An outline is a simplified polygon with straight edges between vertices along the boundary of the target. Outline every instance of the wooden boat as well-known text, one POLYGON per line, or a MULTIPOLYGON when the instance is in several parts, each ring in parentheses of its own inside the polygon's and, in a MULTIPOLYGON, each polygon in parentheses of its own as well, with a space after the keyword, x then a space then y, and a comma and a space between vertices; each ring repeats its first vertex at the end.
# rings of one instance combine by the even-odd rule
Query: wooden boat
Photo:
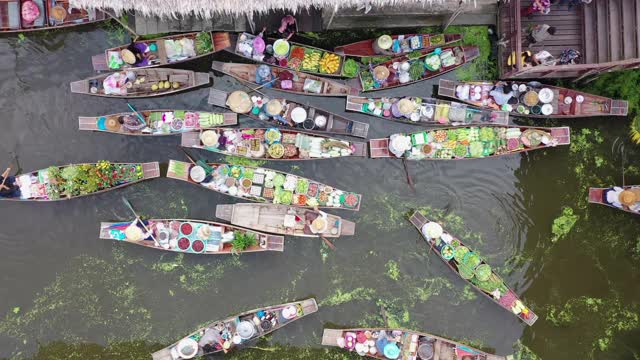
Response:
POLYGON ((266 168, 224 164, 199 162, 195 164, 173 160, 170 160, 166 177, 184 181, 201 186, 207 189, 238 198, 263 203, 278 203, 295 206, 312 208, 316 207, 342 209, 358 211, 362 200, 362 195, 345 191, 299 176, 266 168), (207 177, 202 181, 202 173, 207 177))
POLYGON ((440 54, 433 52, 418 58, 411 58, 407 55, 380 63, 376 65, 371 65, 368 70, 360 71, 358 79, 352 79, 347 84, 363 92, 382 90, 392 88, 403 86, 433 78, 456 69, 464 65, 479 56, 479 51, 478 47, 472 46, 454 46, 452 47, 442 48, 440 54), (376 80, 376 73, 380 73, 384 78, 376 80), (404 71, 400 67, 405 67, 404 71))
POLYGON ((510 289, 498 275, 479 256, 458 239, 444 231, 440 225, 434 222, 430 222, 421 212, 415 211, 409 220, 420 232, 431 248, 450 268, 471 286, 498 305, 511 313, 530 326, 534 324, 538 317, 533 311, 524 306, 514 291, 510 289))
MULTIPOLYGON (((254 106, 256 113, 249 111, 245 115, 256 120, 268 122, 270 124, 298 130, 305 130, 313 132, 342 135, 366 138, 370 124, 354 121, 321 109, 283 98, 270 99, 266 97, 254 97, 263 104, 276 99, 280 104, 282 108, 280 115, 281 120, 277 119, 266 112, 266 106, 260 107, 254 106), (294 118, 294 112, 301 112, 304 120, 300 119, 296 121, 294 118)), ((209 95, 208 102, 211 105, 227 108, 227 99, 230 94, 224 91, 212 88, 209 95)))
POLYGON ((39 10, 39 17, 34 21, 30 23, 25 22, 21 15, 22 6, 27 0, 4 0, 0 2, 0 33, 18 33, 43 30, 49 30, 63 28, 67 28, 99 22, 107 20, 108 16, 103 12, 99 10, 85 10, 77 8, 73 8, 68 1, 52 0, 33 0, 39 10))
POLYGON ((251 64, 229 63, 213 61, 212 65, 212 69, 240 80, 258 86, 269 83, 263 87, 286 92, 303 95, 322 96, 341 97, 349 95, 358 95, 358 90, 346 85, 343 81, 329 79, 318 76, 297 71, 264 64, 261 65, 251 64), (256 74, 259 66, 265 66, 269 68, 271 73, 271 77, 259 84, 256 80, 256 74))
POLYGON ((96 117, 79 117, 79 130, 106 132, 124 135, 145 136, 160 136, 173 135, 185 132, 195 131, 220 126, 230 126, 238 124, 237 114, 232 112, 224 113, 219 113, 205 112, 190 110, 160 110, 149 110, 139 111, 137 114, 133 112, 126 112, 100 116, 96 117), (127 119, 132 119, 135 125, 127 125, 127 119), (140 122, 137 117, 138 113, 143 117, 144 123, 140 122), (113 123, 114 119, 118 123, 113 123), (119 123, 122 119, 123 123, 119 123))
POLYGON ((216 217, 229 222, 234 225, 265 232, 283 235, 306 237, 319 237, 336 238, 342 236, 355 235, 355 223, 317 210, 274 204, 265 204, 237 203, 239 204, 216 205, 216 217), (314 233, 309 225, 304 224, 323 216, 326 215, 326 228, 319 233, 314 233))
POLYGON ((134 184, 145 180, 160 177, 159 162, 141 163, 118 163, 101 162, 92 164, 77 164, 61 166, 56 166, 16 176, 17 183, 20 187, 21 197, 9 198, 0 197, 1 201, 55 201, 64 200, 102 193, 134 184), (99 172, 102 178, 118 179, 107 185, 98 184, 96 188, 83 193, 80 185, 76 183, 73 187, 73 191, 69 196, 65 181, 61 176, 64 170, 72 166, 89 168, 99 172), (55 171, 54 175, 50 171, 55 171))
MULTIPOLYGON (((263 56, 254 54, 253 49, 253 44, 254 40, 257 36, 247 33, 243 33, 239 35, 233 34, 228 35, 231 46, 225 49, 225 50, 252 61, 275 66, 285 69, 289 69, 308 73, 318 75, 333 77, 351 77, 356 74, 345 74, 343 71, 343 66, 346 60, 344 56, 322 49, 289 41, 289 50, 286 56, 279 60, 272 55, 263 56), (319 62, 325 56, 337 60, 337 65, 334 71, 323 71, 320 67, 319 62), (303 60, 306 56, 307 60, 316 59, 303 64, 303 60)), ((264 38, 264 43, 268 46, 273 46, 277 40, 284 40, 282 39, 264 38)))
MULTIPOLYGON (((257 232, 226 224, 208 221, 185 219, 150 219, 144 224, 152 233, 153 237, 141 240, 127 238, 125 231, 133 222, 102 222, 100 229, 100 239, 121 241, 161 250, 183 253, 188 253, 210 255, 249 252, 278 251, 282 252, 284 248, 284 237, 257 232), (255 245, 242 249, 234 249, 232 242, 237 236, 250 237, 255 240, 255 245)), ((147 230, 137 225, 145 234, 147 230)))
POLYGON ((209 74, 184 70, 161 68, 155 69, 131 69, 124 71, 103 74, 77 81, 71 83, 71 92, 89 95, 119 98, 137 98, 161 96, 175 93, 210 84, 209 74), (126 82, 134 84, 130 87, 118 87, 117 92, 110 91, 106 91, 104 85, 105 79, 113 84, 117 82, 121 85, 125 80, 128 73, 133 73, 136 80, 126 82), (162 82, 167 88, 153 90, 162 82), (175 84, 179 84, 177 88, 172 87, 175 84))
POLYGON ((482 127, 464 127, 435 129, 407 134, 393 134, 390 138, 373 139, 369 141, 370 150, 372 158, 387 158, 392 157, 410 160, 457 160, 495 157, 504 155, 554 147, 558 145, 568 145, 570 141, 570 129, 566 127, 545 128, 541 127, 509 126, 497 126, 490 125, 482 127))
POLYGON ((574 118, 600 116, 628 116, 628 102, 623 100, 615 100, 578 91, 571 89, 547 85, 535 82, 510 81, 506 82, 484 81, 473 81, 465 82, 440 79, 439 84, 438 95, 455 99, 472 105, 495 109, 505 109, 515 116, 539 118, 574 118), (502 94, 506 91, 513 96, 509 97, 508 104, 498 105, 492 93, 494 90, 502 94), (496 85, 503 86, 496 89, 496 85))
POLYGON ((199 132, 182 133, 181 146, 186 147, 206 150, 227 155, 239 156, 254 159, 290 161, 325 159, 344 157, 363 157, 367 156, 366 144, 361 142, 352 142, 303 131, 273 128, 248 128, 232 129, 217 128, 199 132), (205 145, 204 140, 211 141, 209 146, 205 145))
POLYGON ((334 51, 339 54, 347 56, 365 57, 386 56, 400 56, 412 52, 417 51, 424 55, 439 47, 445 47, 461 40, 462 34, 402 34, 400 35, 390 35, 391 39, 395 42, 397 41, 399 46, 398 51, 394 51, 393 48, 386 50, 381 50, 377 52, 374 45, 378 38, 364 40, 340 46, 335 47, 334 51))
POLYGON ((246 344, 251 341, 271 333, 294 321, 318 311, 318 306, 314 298, 304 300, 256 309, 213 322, 171 345, 152 354, 153 360, 165 360, 188 359, 221 352, 226 352, 246 344))
POLYGON ((372 98, 348 96, 346 103, 346 110, 357 112, 393 121, 411 124, 428 126, 439 125, 451 126, 470 125, 507 125, 509 121, 509 114, 504 111, 484 109, 465 104, 432 98, 406 97, 401 98, 393 97, 372 98), (404 115, 398 105, 403 105, 409 104, 413 110, 404 115))
POLYGON ((132 68, 145 68, 170 65, 181 63, 204 57, 219 51, 229 46, 228 37, 223 33, 219 33, 204 31, 202 32, 195 32, 166 36, 153 39, 141 40, 136 40, 133 45, 142 48, 146 47, 146 60, 137 65, 131 65, 124 62, 120 55, 120 51, 128 48, 131 44, 127 44, 107 49, 102 53, 92 57, 92 62, 94 70, 99 71, 111 71, 132 68), (194 53, 175 53, 173 42, 186 42, 193 45, 194 53))
POLYGON ((326 329, 323 330, 322 345, 338 347, 372 358, 386 360, 390 359, 385 354, 385 347, 389 346, 387 355, 392 355, 391 352, 398 353, 397 359, 406 360, 416 359, 453 360, 457 359, 490 360, 507 360, 512 358, 490 354, 467 345, 431 334, 402 329, 376 328, 326 329))
POLYGON ((607 201, 607 192, 616 190, 613 188, 589 188, 589 202, 606 206, 614 208, 627 212, 638 215, 640 215, 640 185, 631 185, 629 186, 624 186, 618 187, 624 190, 628 190, 635 194, 636 203, 630 207, 621 203, 615 205, 607 201))

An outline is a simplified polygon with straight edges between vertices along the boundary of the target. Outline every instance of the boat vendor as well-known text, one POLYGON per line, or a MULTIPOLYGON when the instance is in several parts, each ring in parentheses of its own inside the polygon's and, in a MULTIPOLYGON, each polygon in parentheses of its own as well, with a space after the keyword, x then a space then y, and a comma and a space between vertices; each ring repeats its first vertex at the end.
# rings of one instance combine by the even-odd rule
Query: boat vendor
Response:
POLYGON ((148 126, 142 122, 138 117, 132 114, 128 114, 126 115, 118 116, 117 120, 120 125, 125 129, 132 132, 140 131, 148 126))
POLYGON ((152 235, 155 224, 148 221, 142 221, 137 217, 130 225, 128 225, 124 232, 126 237, 126 241, 138 242, 149 241, 153 241, 152 235), (148 230, 145 229, 145 225, 146 227, 148 230))
POLYGON ((155 55, 151 53, 149 46, 145 43, 141 42, 137 43, 132 41, 130 45, 125 49, 121 50, 121 57, 123 61, 127 64, 135 67, 139 67, 148 66, 150 61, 154 59, 155 55))
POLYGON ((625 189, 616 186, 608 189, 603 192, 603 200, 608 204, 618 208, 624 209, 628 209, 635 212, 640 212, 640 188, 625 189))
POLYGON ((501 106, 508 103, 509 99, 511 99, 514 95, 513 91, 506 83, 502 82, 498 82, 490 92, 490 95, 498 106, 501 106))
POLYGON ((127 88, 132 86, 134 81, 136 80, 136 76, 134 72, 130 71, 121 71, 108 75, 103 81, 103 86, 105 95, 113 94, 122 95, 127 95, 127 88))
POLYGON ((7 198, 15 198, 20 197, 21 193, 20 191, 20 187, 15 176, 9 176, 11 169, 9 166, 0 176, 0 197, 7 198))

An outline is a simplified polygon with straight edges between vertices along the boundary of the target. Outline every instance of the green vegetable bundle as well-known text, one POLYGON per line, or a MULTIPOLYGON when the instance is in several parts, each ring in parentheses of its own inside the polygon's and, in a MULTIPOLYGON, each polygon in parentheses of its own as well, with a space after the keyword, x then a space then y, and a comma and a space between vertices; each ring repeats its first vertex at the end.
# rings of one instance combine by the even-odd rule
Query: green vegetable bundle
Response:
POLYGON ((425 72, 425 69, 421 61, 414 61, 410 66, 409 71, 409 75, 411 80, 417 80, 421 78, 425 72))

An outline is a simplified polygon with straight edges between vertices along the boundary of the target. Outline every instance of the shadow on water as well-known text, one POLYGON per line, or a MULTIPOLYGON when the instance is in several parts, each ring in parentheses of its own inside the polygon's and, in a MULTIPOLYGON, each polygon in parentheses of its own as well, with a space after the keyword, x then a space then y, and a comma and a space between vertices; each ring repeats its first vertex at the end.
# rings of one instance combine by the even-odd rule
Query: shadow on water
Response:
MULTIPOLYGON (((586 186, 619 182, 609 150, 613 138, 625 136, 623 126, 604 120, 576 121, 573 139, 578 145, 478 161, 416 162, 408 164, 417 190, 413 192, 406 183, 401 162, 393 160, 341 159, 294 164, 276 163, 264 166, 299 174, 365 195, 360 213, 335 211, 357 222, 357 236, 338 239, 333 252, 316 239, 288 238, 282 254, 246 254, 239 257, 205 257, 168 254, 97 239, 99 221, 131 219, 119 197, 126 196, 143 216, 212 219, 215 205, 233 202, 232 198, 169 179, 157 179, 113 192, 62 203, 40 204, 9 204, 0 206, 4 227, 0 230, 1 262, 0 310, 6 314, 0 324, 0 356, 32 356, 36 359, 68 358, 141 359, 207 321, 248 309, 314 295, 321 305, 320 312, 282 329, 254 348, 232 354, 231 359, 296 359, 339 359, 356 358, 343 352, 319 348, 323 325, 329 323, 345 326, 381 326, 379 307, 386 306, 391 324, 427 331, 496 350, 499 355, 513 353, 513 344, 523 344, 545 359, 624 357, 640 353, 637 342, 638 286, 627 286, 639 282, 637 218, 604 207, 586 206, 586 186), (532 329, 472 290, 436 258, 406 219, 407 212, 419 208, 445 223, 445 229, 461 237, 484 256, 541 317, 532 329), (580 217, 568 234, 552 243, 552 223, 569 206, 580 217), (601 144, 582 130, 596 128, 601 133, 601 144)), ((145 139, 77 131, 76 117, 124 111, 125 101, 69 94, 68 82, 91 75, 90 56, 124 40, 123 34, 97 29, 0 39, 0 105, 4 115, 0 143, 0 154, 17 153, 24 171, 53 165, 106 159, 114 161, 153 161, 184 160, 177 138, 145 139)), ((155 107, 206 109, 207 88, 156 99, 137 99, 132 103, 138 110, 155 107)), ((371 123, 370 138, 418 129, 349 112, 350 119, 371 123)), ((429 96, 437 78, 395 90, 392 94, 429 96)), ((344 99, 294 97, 343 115, 344 99)), ((225 90, 241 88, 235 79, 214 75, 215 87, 225 90)), ((179 67, 207 71, 210 58, 179 67)), ((640 183, 638 167, 627 173, 627 182, 640 183)), ((638 150, 629 148, 629 159, 637 158, 638 150)), ((226 160, 213 154, 201 154, 212 160, 226 160)), ((263 126, 243 117, 242 124, 263 126)))

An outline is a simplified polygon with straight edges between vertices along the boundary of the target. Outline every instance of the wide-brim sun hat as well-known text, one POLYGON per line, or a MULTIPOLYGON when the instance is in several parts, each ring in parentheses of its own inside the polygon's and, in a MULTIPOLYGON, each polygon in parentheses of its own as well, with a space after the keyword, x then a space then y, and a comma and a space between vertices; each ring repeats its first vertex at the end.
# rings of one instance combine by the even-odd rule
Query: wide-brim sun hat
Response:
POLYGON ((68 13, 67 12, 62 6, 53 6, 49 11, 52 18, 58 21, 64 21, 68 13))
POLYGON ((120 54, 123 61, 128 64, 131 65, 135 64, 136 60, 136 58, 132 51, 131 51, 127 49, 122 49, 124 50, 121 50, 120 54))
POLYGON ((378 66, 373 69, 374 77, 377 81, 381 81, 385 80, 389 77, 390 73, 389 69, 387 67, 383 66, 378 66))
POLYGON ((639 200, 635 192, 634 192, 630 190, 625 190, 620 193, 619 198, 620 203, 624 205, 629 206, 634 205, 639 200))
POLYGON ((247 113, 252 110, 253 104, 249 95, 245 92, 237 90, 233 92, 229 95, 227 99, 226 104, 231 110, 237 113, 247 113))
POLYGON ((415 103, 408 99, 404 98, 404 99, 399 100, 397 106, 399 111, 404 115, 409 115, 413 113, 416 109, 415 103))
POLYGON ((283 108, 282 104, 279 100, 275 99, 271 99, 266 105, 266 111, 268 114, 273 116, 282 114, 281 113, 283 108))
POLYGON ((204 146, 217 146, 218 144, 219 136, 216 131, 212 130, 207 130, 203 132, 202 132, 200 136, 200 139, 204 146))
POLYGON ((443 233, 443 229, 441 225, 437 223, 433 222, 428 222, 421 229, 423 234, 427 237, 432 239, 441 237, 443 233))
POLYGON ((202 182, 205 178, 206 177, 206 173, 203 167, 199 166, 193 166, 190 171, 190 176, 192 180, 198 183, 202 182))

